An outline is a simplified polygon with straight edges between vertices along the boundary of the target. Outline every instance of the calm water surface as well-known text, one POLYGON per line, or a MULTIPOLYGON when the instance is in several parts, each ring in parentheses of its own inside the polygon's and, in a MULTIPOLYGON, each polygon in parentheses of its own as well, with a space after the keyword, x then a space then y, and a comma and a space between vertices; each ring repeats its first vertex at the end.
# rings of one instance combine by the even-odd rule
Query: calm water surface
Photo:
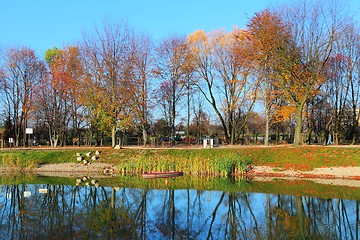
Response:
MULTIPOLYGON (((328 239, 360 239, 360 229, 360 199, 321 198, 309 196, 293 195, 286 195, 275 193, 211 190, 200 190, 193 188, 173 188, 164 185, 158 180, 159 188, 139 187, 135 182, 140 180, 134 177, 133 186, 102 186, 101 180, 85 179, 77 184, 23 183, 17 183, 0 185, 0 239, 7 239, 328 239)), ((176 181, 170 178, 170 184, 176 181)), ((360 190, 354 187, 354 191, 360 190)))

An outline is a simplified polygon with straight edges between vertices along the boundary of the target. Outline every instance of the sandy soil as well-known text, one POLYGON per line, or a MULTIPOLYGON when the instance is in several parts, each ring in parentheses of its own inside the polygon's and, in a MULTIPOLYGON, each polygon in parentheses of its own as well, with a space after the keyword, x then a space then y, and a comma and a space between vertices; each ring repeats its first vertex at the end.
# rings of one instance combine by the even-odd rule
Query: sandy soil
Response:
POLYGON ((35 168, 35 172, 39 173, 46 172, 96 172, 100 173, 111 169, 115 170, 115 169, 114 165, 105 163, 94 162, 96 163, 92 163, 89 165, 85 165, 81 163, 71 163, 51 164, 47 164, 43 165, 36 169, 35 168))
MULTIPOLYGON (((74 177, 86 175, 90 175, 94 177, 99 176, 110 175, 116 172, 116 168, 114 165, 105 163, 96 163, 96 162, 89 165, 85 165, 80 163, 72 163, 50 164, 46 164, 39 167, 35 169, 31 170, 31 172, 41 175, 46 176, 69 177, 74 177)), ((8 169, 2 168, 0 172, 5 173, 10 173, 14 170, 8 169)))
POLYGON ((266 166, 253 166, 251 170, 247 174, 254 175, 262 175, 264 176, 269 175, 273 175, 293 177, 305 177, 310 178, 314 177, 329 178, 340 178, 355 179, 360 180, 360 167, 343 167, 321 168, 316 168, 312 171, 308 171, 288 170, 276 169, 266 166))
POLYGON ((316 168, 311 171, 284 170, 280 169, 276 169, 266 166, 253 166, 251 170, 247 172, 247 176, 251 178, 256 181, 267 181, 275 179, 273 178, 282 179, 308 179, 318 183, 335 185, 346 186, 360 187, 360 167, 343 167, 321 168, 316 168))

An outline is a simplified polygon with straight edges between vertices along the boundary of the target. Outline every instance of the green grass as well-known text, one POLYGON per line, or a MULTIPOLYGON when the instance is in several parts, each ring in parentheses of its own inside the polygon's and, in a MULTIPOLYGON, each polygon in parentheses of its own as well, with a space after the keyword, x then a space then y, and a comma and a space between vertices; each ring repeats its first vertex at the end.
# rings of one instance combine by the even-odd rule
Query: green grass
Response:
POLYGON ((303 147, 279 147, 258 149, 249 149, 245 150, 252 156, 252 164, 257 165, 267 165, 276 168, 304 170, 309 170, 321 167, 360 166, 360 148, 354 147, 331 147, 305 146, 303 147))
POLYGON ((1 151, 0 154, 1 162, 1 166, 13 168, 29 169, 37 167, 42 164, 48 164, 59 163, 72 162, 76 161, 76 153, 72 151, 66 150, 9 150, 5 151, 1 151))
MULTIPOLYGON (((238 175, 244 172, 248 164, 269 166, 275 169, 286 169, 309 170, 320 167, 355 166, 360 166, 360 148, 354 147, 324 147, 314 146, 294 147, 290 146, 286 147, 250 147, 228 148, 200 149, 124 149, 116 150, 108 148, 101 149, 102 152, 98 161, 104 163, 110 163, 116 165, 120 172, 125 173, 140 173, 152 171, 170 171, 174 170, 183 171, 188 174, 218 176, 225 176, 230 174, 234 174, 238 175)), ((76 162, 76 153, 80 151, 84 156, 86 152, 97 149, 72 149, 36 150, 16 150, 16 149, 0 151, 1 165, 4 167, 20 169, 25 171, 30 170, 44 164, 76 162)))

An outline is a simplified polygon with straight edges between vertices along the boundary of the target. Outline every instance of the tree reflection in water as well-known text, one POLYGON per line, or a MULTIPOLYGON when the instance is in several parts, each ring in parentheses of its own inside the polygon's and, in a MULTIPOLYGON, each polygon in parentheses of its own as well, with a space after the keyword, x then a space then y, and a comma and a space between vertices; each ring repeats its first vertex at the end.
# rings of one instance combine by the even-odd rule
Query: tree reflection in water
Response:
POLYGON ((0 233, 2 239, 287 239, 291 238, 300 239, 359 239, 359 201, 283 195, 252 193, 233 193, 214 191, 163 189, 165 190, 82 186, 40 185, 23 185, 1 185, 0 190, 0 208, 1 224, 0 233), (43 188, 49 189, 45 194, 38 191, 43 188), (26 197, 28 190, 32 194, 26 197))

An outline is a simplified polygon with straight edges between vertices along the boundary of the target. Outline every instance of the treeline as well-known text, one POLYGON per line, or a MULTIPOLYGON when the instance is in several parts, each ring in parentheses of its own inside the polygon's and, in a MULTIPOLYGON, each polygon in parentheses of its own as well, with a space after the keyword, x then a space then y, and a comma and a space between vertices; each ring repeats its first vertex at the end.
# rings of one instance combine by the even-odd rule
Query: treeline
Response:
POLYGON ((229 32, 218 30, 210 32, 198 30, 187 36, 173 35, 156 44, 148 35, 137 32, 124 22, 104 21, 102 25, 85 34, 79 43, 59 49, 55 48, 47 50, 43 59, 36 55, 32 49, 21 47, 4 50, 0 60, 0 95, 2 114, 2 127, 0 132, 3 143, 13 137, 15 146, 24 146, 39 143, 53 146, 73 144, 92 144, 101 145, 108 139, 114 147, 120 139, 134 139, 145 144, 168 140, 173 144, 181 131, 187 144, 207 136, 218 137, 228 144, 246 143, 250 141, 262 140, 266 146, 270 140, 278 142, 289 142, 299 145, 305 143, 325 143, 330 135, 334 144, 359 142, 360 33, 358 25, 350 15, 339 6, 329 1, 303 1, 291 5, 284 5, 279 8, 260 11, 253 16, 245 29, 235 28, 229 32), (30 143, 25 128, 34 128, 30 143), (254 111, 255 106, 265 111, 254 111))

